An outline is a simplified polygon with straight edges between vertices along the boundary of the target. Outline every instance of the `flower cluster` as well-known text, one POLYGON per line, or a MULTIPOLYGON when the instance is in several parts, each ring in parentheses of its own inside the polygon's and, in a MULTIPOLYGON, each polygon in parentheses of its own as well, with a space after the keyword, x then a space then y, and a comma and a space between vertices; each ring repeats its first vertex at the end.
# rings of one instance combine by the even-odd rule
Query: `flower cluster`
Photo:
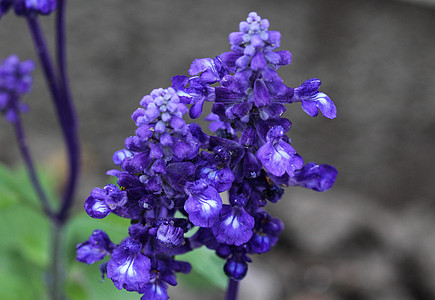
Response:
POLYGON ((85 202, 86 213, 95 218, 103 218, 110 213, 132 220, 128 237, 118 245, 113 244, 103 231, 95 231, 87 241, 77 246, 77 260, 90 264, 110 255, 109 261, 100 267, 119 289, 123 288, 143 294, 143 299, 167 299, 166 284, 176 285, 175 272, 189 272, 190 264, 174 260, 175 256, 204 245, 226 260, 224 271, 231 280, 240 280, 246 275, 251 255, 267 252, 276 244, 283 225, 281 221, 263 210, 269 202, 276 203, 283 195, 285 186, 301 186, 321 192, 331 188, 337 175, 335 167, 310 162, 304 165, 303 158, 296 152, 286 134, 291 128, 291 122, 282 116, 286 109, 283 104, 301 102, 303 110, 311 116, 316 116, 319 109, 327 118, 336 118, 336 107, 327 95, 318 91, 320 84, 319 79, 310 79, 297 88, 287 87, 277 73, 278 67, 291 63, 291 54, 287 51, 278 51, 281 33, 268 30, 270 22, 251 12, 246 21, 240 23, 240 31, 230 34, 231 51, 216 57, 194 60, 189 70, 190 77, 181 75, 172 77, 172 88, 155 90, 141 100, 141 107, 131 115, 138 127, 134 136, 125 139, 125 149, 115 152, 113 160, 123 170, 110 170, 108 174, 117 177, 117 185, 110 184, 102 189, 95 188, 85 202), (182 117, 187 111, 192 119, 202 115, 204 101, 213 102, 212 113, 206 117, 217 136, 207 136, 196 123, 186 124, 182 117), (184 234, 196 226, 200 229, 187 239, 184 234), (229 201, 223 201, 220 195, 225 192, 229 201))
POLYGON ((6 120, 10 122, 15 122, 17 119, 17 114, 21 112, 26 112, 28 109, 27 105, 19 101, 20 96, 30 91, 32 84, 32 76, 31 74, 34 68, 34 63, 29 60, 21 62, 16 55, 12 55, 4 59, 0 67, 0 112, 4 113, 6 120))
POLYGON ((30 14, 41 14, 46 15, 52 13, 56 9, 57 1, 55 0, 31 0, 33 1, 25 0, 0 0, 0 18, 6 13, 7 13, 12 5, 16 14, 20 16, 26 16, 30 14))

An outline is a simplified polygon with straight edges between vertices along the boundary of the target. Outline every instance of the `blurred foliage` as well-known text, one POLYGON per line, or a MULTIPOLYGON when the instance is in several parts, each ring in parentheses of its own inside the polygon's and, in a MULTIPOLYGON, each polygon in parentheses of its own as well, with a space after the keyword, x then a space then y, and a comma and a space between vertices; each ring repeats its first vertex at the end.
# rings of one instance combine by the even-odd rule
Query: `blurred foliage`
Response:
MULTIPOLYGON (((46 271, 50 264, 50 244, 51 224, 42 211, 26 172, 23 168, 11 169, 0 164, 0 288, 2 300, 46 299, 46 271)), ((66 287, 68 298, 76 300, 111 299, 139 299, 139 294, 116 290, 110 279, 103 281, 99 270, 98 265, 86 265, 75 260, 75 248, 77 244, 88 239, 93 230, 98 229, 106 231, 114 242, 118 243, 126 237, 129 221, 111 214, 103 220, 96 220, 89 217, 83 210, 71 218, 66 229, 64 250, 65 248, 67 277, 66 287)), ((190 253, 177 257, 177 259, 190 262, 194 268, 189 275, 177 274, 177 280, 184 286, 199 290, 224 289, 227 281, 226 277, 222 271, 223 263, 213 252, 205 248, 200 248, 190 253)), ((40 178, 51 200, 55 199, 56 178, 47 173, 39 172, 40 178)))

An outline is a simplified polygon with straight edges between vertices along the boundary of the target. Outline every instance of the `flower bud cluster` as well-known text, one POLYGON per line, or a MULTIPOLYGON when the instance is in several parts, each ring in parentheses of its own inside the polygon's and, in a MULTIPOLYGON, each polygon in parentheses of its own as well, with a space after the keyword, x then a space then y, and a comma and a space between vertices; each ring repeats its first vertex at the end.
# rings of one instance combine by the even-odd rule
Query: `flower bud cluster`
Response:
POLYGON ((17 114, 21 112, 26 112, 29 108, 24 104, 19 101, 20 96, 30 91, 32 84, 32 76, 31 74, 34 69, 34 63, 30 60, 21 62, 16 55, 12 55, 4 59, 0 67, 0 112, 4 112, 6 119, 10 122, 14 122, 17 118, 17 114))

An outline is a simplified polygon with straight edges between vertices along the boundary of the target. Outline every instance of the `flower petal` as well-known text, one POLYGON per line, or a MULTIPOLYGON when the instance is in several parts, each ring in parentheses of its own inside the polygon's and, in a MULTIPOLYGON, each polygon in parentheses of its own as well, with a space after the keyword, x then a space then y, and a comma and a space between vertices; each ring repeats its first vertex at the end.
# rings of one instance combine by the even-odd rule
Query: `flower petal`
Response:
POLYGON ((263 80, 259 79, 258 78, 255 82, 254 87, 254 97, 255 105, 258 107, 268 105, 270 102, 270 97, 269 92, 263 80))
POLYGON ((221 212, 220 217, 220 222, 214 226, 212 228, 213 233, 218 241, 231 245, 233 244, 239 246, 249 241, 253 234, 252 230, 254 226, 255 222, 254 218, 246 212, 244 208, 238 207, 231 207, 231 205, 224 205, 221 212))
POLYGON ((112 279, 115 286, 119 289, 123 288, 129 291, 141 291, 149 281, 150 277, 150 268, 151 264, 150 259, 140 252, 142 246, 139 241, 128 238, 121 243, 118 247, 113 250, 112 256, 107 265, 107 277, 112 279))
POLYGON ((188 199, 186 201, 184 207, 185 211, 189 214, 189 219, 194 225, 208 228, 213 226, 218 219, 222 206, 222 200, 219 194, 216 189, 212 187, 208 187, 200 193, 190 194, 188 199))

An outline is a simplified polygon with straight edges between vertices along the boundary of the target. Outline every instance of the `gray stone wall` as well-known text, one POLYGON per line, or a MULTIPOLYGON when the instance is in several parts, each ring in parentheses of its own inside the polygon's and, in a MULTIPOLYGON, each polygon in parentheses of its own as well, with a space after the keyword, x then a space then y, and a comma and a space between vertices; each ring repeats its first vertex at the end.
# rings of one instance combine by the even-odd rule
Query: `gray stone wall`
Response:
MULTIPOLYGON (((274 252, 253 260, 251 276, 244 282, 246 299, 435 299, 434 211, 435 149, 435 10, 430 5, 420 6, 394 1, 354 0, 234 1, 186 0, 134 1, 111 0, 97 1, 75 0, 69 2, 68 31, 70 78, 80 120, 80 130, 84 153, 84 174, 81 181, 77 210, 81 207, 82 200, 93 186, 105 184, 105 170, 112 168, 111 157, 113 152, 123 147, 124 138, 133 133, 134 125, 130 118, 141 97, 155 88, 169 86, 171 76, 186 73, 192 60, 198 57, 212 57, 228 50, 228 34, 238 29, 238 24, 251 10, 270 20, 271 28, 282 32, 281 48, 293 52, 293 63, 279 71, 288 86, 297 86, 306 79, 316 77, 323 81, 322 90, 334 100, 338 108, 338 119, 312 118, 304 114, 297 104, 288 107, 287 116, 294 122, 290 134, 294 148, 307 160, 335 165, 340 172, 334 189, 324 194, 294 189, 273 210, 285 220, 286 228, 281 244, 274 252), (270 298, 247 296, 254 286, 264 284, 270 298)), ((25 118, 27 133, 38 160, 61 175, 63 171, 63 147, 40 69, 36 73, 34 92, 25 98, 32 110, 25 118)), ((0 21, 0 58, 16 52, 22 59, 35 58, 24 20, 9 14, 0 21)), ((2 120, 0 135, 0 160, 12 164, 19 160, 11 129, 2 120)), ((53 18, 41 18, 45 29, 51 31, 53 18)))

